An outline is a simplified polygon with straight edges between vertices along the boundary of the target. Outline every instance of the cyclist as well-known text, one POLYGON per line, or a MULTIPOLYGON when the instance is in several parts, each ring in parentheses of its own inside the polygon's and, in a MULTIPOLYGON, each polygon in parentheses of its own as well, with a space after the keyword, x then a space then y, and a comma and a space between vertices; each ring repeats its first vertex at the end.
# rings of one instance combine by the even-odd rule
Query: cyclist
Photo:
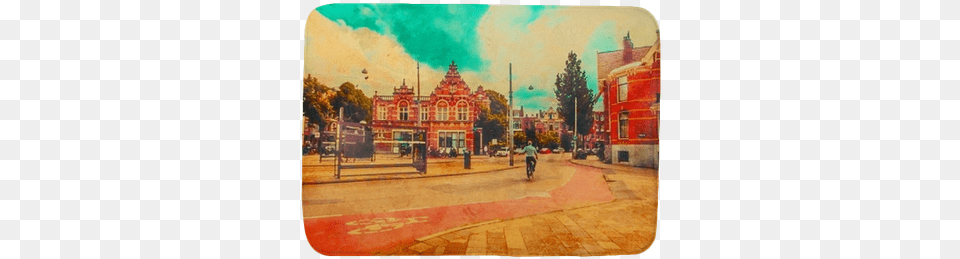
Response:
POLYGON ((538 157, 537 150, 532 145, 532 141, 528 141, 528 145, 522 150, 526 153, 526 163, 528 167, 532 167, 534 169, 530 171, 535 171, 535 167, 537 163, 538 157))

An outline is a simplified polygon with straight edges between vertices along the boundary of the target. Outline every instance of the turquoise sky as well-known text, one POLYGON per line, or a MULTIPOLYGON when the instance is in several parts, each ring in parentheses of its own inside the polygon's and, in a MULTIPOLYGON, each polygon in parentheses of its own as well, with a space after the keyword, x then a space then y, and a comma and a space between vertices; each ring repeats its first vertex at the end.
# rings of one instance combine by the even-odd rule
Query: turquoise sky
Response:
POLYGON ((480 19, 487 11, 489 5, 425 5, 403 4, 332 4, 318 7, 316 11, 334 21, 341 20, 353 28, 367 28, 382 34, 389 34, 395 36, 397 41, 418 61, 433 68, 442 69, 449 65, 451 57, 455 57, 460 68, 467 70, 483 70, 487 61, 483 59, 478 52, 477 26, 480 19), (434 19, 424 19, 424 17, 440 18, 445 23, 437 24, 434 19))
MULTIPOLYGON (((507 63, 514 63, 514 103, 533 110, 546 109, 554 105, 553 83, 557 73, 562 72, 563 61, 555 62, 556 58, 565 58, 570 51, 575 52, 582 61, 582 67, 587 73, 589 87, 595 90, 597 86, 596 63, 596 52, 600 52, 621 49, 621 40, 625 33, 631 29, 627 24, 635 21, 608 19, 602 15, 597 15, 584 33, 576 36, 581 42, 576 47, 560 48, 542 53, 534 51, 503 57, 484 52, 483 40, 479 30, 480 24, 491 9, 489 5, 425 5, 403 4, 330 4, 315 8, 318 13, 330 20, 353 29, 365 28, 395 40, 414 59, 424 67, 444 72, 452 60, 456 61, 461 72, 476 72, 479 79, 489 82, 468 82, 473 88, 480 84, 506 94, 505 86, 492 82, 505 78, 501 75, 507 63), (542 66, 542 71, 530 71, 541 66, 524 65, 523 72, 517 66, 528 59, 535 60, 537 55, 553 55, 549 66, 542 66), (527 90, 528 85, 534 85, 534 91, 527 90)), ((568 8, 580 8, 560 6, 509 6, 518 9, 517 15, 511 15, 505 23, 499 24, 496 29, 519 35, 529 34, 534 22, 544 27, 564 23, 566 18, 554 14, 568 8)), ((554 46, 556 42, 539 42, 535 40, 520 43, 529 46, 554 46)), ((635 46, 644 46, 643 42, 634 41, 635 46)), ((635 35, 642 29, 633 29, 635 35)), ((647 39, 647 45, 653 41, 647 39)), ((555 30, 565 30, 559 27, 555 30)), ((656 29, 644 28, 651 31, 656 29)))

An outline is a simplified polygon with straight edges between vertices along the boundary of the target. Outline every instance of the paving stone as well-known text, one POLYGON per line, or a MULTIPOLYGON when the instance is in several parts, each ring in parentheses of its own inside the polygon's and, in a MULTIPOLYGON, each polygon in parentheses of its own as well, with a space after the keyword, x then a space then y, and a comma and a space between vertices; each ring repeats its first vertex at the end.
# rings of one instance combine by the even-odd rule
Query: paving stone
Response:
POLYGON ((417 253, 421 253, 427 250, 428 249, 434 247, 426 243, 420 242, 408 248, 410 249, 417 252, 417 253))
POLYGON ((612 242, 608 241, 601 241, 597 243, 603 248, 607 250, 619 250, 622 248, 616 244, 612 242))
POLYGON ((509 255, 512 256, 529 256, 530 254, 526 249, 510 248, 509 249, 509 255))
POLYGON ((507 247, 512 250, 513 249, 518 249, 527 250, 523 240, 521 235, 519 229, 509 227, 505 229, 505 236, 507 247))
POLYGON ((487 239, 486 232, 482 232, 478 234, 471 235, 468 240, 466 254, 469 255, 485 255, 487 247, 487 239))
POLYGON ((439 237, 435 237, 425 241, 425 243, 426 243, 433 246, 440 246, 448 243, 450 242, 446 240, 439 237))
POLYGON ((586 242, 581 242, 580 244, 591 255, 597 256, 602 255, 607 255, 605 249, 598 244, 594 243, 586 242))
POLYGON ((466 251, 467 246, 466 243, 449 243, 441 254, 446 255, 464 255, 466 251))
POLYGON ((506 240, 504 233, 502 229, 499 231, 492 230, 487 232, 487 253, 491 255, 507 255, 508 251, 506 240))

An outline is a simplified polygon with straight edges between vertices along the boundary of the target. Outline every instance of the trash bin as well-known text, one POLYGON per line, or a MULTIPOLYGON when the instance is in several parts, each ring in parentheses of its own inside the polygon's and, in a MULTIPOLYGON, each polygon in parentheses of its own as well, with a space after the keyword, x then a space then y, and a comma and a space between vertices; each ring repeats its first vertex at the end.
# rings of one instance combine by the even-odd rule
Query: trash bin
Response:
POLYGON ((469 151, 463 153, 464 161, 464 169, 470 169, 471 167, 470 163, 471 155, 469 151))

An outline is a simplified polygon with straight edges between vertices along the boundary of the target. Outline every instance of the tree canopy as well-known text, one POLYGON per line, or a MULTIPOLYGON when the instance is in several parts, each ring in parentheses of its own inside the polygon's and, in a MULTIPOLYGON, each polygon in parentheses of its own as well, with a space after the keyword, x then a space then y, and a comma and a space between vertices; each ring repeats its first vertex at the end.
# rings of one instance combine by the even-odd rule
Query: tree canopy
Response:
POLYGON ((310 122, 317 124, 322 128, 326 126, 326 120, 331 118, 336 119, 339 115, 339 108, 344 107, 344 120, 348 122, 359 122, 365 120, 369 122, 372 117, 372 100, 353 84, 348 82, 341 84, 339 88, 335 89, 320 83, 317 78, 309 74, 303 80, 303 112, 310 122))
POLYGON ((553 131, 548 131, 537 134, 537 138, 540 144, 539 148, 543 148, 556 149, 560 144, 560 138, 557 132, 553 131))
POLYGON ((339 89, 331 102, 334 113, 338 113, 341 106, 344 110, 343 115, 344 116, 343 120, 347 122, 357 122, 364 121, 371 122, 372 116, 372 100, 353 84, 349 82, 346 82, 340 85, 339 89))
POLYGON ((576 122, 577 120, 576 130, 578 134, 585 135, 589 133, 593 123, 593 118, 592 113, 594 105, 594 95, 593 91, 587 87, 586 73, 581 69, 581 61, 574 52, 569 52, 565 70, 561 73, 557 74, 555 84, 556 88, 555 93, 559 104, 558 113, 563 118, 564 124, 571 128, 575 127, 575 114, 577 115, 576 122))
POLYGON ((507 130, 509 120, 508 117, 508 110, 506 98, 501 94, 492 90, 485 90, 486 93, 491 102, 489 107, 480 106, 480 111, 476 120, 474 126, 482 128, 484 145, 486 145, 494 139, 497 139, 501 142, 506 140, 505 137, 507 130))
POLYGON ((317 78, 313 77, 309 74, 303 80, 303 111, 305 116, 313 123, 319 124, 320 128, 326 127, 324 119, 328 117, 333 108, 329 100, 336 94, 334 90, 318 82, 317 78))

